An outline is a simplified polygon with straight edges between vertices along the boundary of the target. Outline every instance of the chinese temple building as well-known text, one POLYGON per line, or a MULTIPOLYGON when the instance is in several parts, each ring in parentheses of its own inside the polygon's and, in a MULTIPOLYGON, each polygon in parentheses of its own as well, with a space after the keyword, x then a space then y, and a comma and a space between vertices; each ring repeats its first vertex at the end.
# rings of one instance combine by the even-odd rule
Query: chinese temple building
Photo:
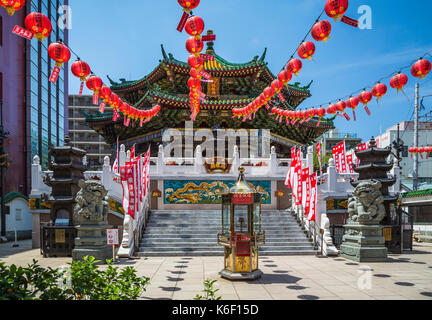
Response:
MULTIPOLYGON (((205 61, 203 69, 212 76, 213 82, 202 82, 202 90, 206 95, 205 102, 201 102, 201 110, 193 124, 195 129, 235 129, 257 130, 266 129, 271 131, 270 144, 274 146, 279 157, 290 157, 290 148, 294 145, 306 145, 311 143, 318 137, 327 131, 333 128, 333 119, 321 119, 315 118, 307 122, 288 125, 284 122, 280 123, 266 108, 261 108, 254 119, 243 122, 233 118, 232 109, 245 107, 264 91, 276 77, 269 69, 265 60, 267 48, 261 56, 256 56, 249 62, 237 64, 229 62, 216 54, 213 42, 208 42, 206 54, 214 56, 214 61, 205 61)), ((109 112, 94 114, 86 114, 87 124, 104 137, 107 143, 114 145, 119 137, 119 142, 127 147, 135 145, 138 153, 145 152, 151 144, 152 157, 156 154, 161 143, 164 130, 168 128, 185 129, 185 122, 190 121, 190 109, 188 80, 190 76, 190 68, 187 62, 180 61, 174 58, 172 54, 167 54, 162 44, 162 59, 159 64, 152 72, 141 79, 134 81, 127 81, 121 78, 119 83, 109 78, 112 91, 132 106, 139 109, 149 109, 156 104, 161 105, 161 113, 149 122, 140 127, 138 123, 132 124, 128 127, 124 126, 122 117, 113 123, 113 113, 109 112)), ((281 92, 286 101, 282 102, 277 96, 269 105, 290 110, 296 110, 301 103, 311 96, 310 85, 302 86, 298 82, 287 85, 281 92)))

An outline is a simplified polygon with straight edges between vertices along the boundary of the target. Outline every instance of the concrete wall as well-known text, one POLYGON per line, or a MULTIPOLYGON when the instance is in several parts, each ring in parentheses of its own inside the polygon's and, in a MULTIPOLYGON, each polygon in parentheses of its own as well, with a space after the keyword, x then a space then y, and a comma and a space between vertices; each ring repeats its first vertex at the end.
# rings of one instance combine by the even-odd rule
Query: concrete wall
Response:
POLYGON ((31 213, 29 209, 28 202, 22 198, 16 198, 6 205, 10 207, 10 214, 6 216, 6 231, 8 240, 15 240, 15 229, 17 232, 17 237, 19 240, 24 239, 30 239, 32 236, 32 217, 31 213))

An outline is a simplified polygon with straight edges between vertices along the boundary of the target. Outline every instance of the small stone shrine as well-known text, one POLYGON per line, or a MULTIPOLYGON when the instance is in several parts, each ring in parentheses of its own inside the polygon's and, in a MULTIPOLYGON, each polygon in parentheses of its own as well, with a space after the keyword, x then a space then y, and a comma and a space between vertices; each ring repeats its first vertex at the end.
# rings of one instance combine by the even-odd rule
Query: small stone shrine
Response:
POLYGON ((359 180, 351 182, 355 188, 353 195, 349 200, 348 205, 348 214, 349 214, 341 248, 341 256, 345 258, 359 262, 383 262, 387 261, 387 255, 388 251, 385 244, 385 239, 382 232, 383 226, 380 224, 387 215, 388 202, 393 200, 389 195, 388 187, 395 183, 395 179, 387 176, 387 172, 391 170, 393 164, 389 164, 385 161, 391 151, 389 148, 383 149, 376 148, 376 143, 374 138, 371 139, 369 149, 355 153, 360 161, 360 165, 354 167, 355 172, 359 173, 359 180))
POLYGON ((50 207, 50 222, 48 226, 44 226, 42 230, 42 249, 44 257, 49 257, 70 256, 72 252, 76 230, 73 225, 73 208, 75 204, 75 196, 79 190, 78 182, 85 177, 83 173, 88 169, 83 165, 82 158, 86 153, 84 150, 72 147, 68 136, 64 138, 65 144, 63 147, 49 147, 50 156, 54 156, 54 160, 50 162, 49 168, 53 173, 44 177, 44 183, 52 188, 51 194, 43 196, 45 201, 50 207))

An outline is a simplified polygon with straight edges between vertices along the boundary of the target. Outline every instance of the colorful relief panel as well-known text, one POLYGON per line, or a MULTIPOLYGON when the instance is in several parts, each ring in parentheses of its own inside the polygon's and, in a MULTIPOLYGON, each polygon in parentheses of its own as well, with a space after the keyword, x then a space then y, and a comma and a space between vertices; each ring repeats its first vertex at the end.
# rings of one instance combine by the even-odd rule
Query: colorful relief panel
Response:
MULTIPOLYGON (((236 181, 190 181, 168 180, 164 180, 164 204, 221 204, 221 194, 227 191, 235 185, 236 181)), ((271 204, 271 181, 247 181, 250 187, 259 192, 263 193, 263 204, 271 204)))

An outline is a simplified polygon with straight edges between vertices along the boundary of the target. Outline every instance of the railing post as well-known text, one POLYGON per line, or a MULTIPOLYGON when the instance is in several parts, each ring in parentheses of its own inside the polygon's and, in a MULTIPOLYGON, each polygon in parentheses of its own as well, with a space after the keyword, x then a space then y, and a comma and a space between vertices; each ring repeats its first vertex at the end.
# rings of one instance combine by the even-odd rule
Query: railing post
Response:
POLYGON ((102 183, 106 190, 109 191, 111 190, 112 186, 112 174, 110 162, 110 159, 107 155, 104 159, 104 162, 102 176, 102 183))
POLYGON ((165 163, 164 159, 163 144, 159 145, 158 155, 157 162, 157 170, 158 174, 162 174, 164 173, 164 169, 165 163))
POLYGON ((270 173, 272 174, 276 174, 277 172, 278 164, 276 150, 275 146, 273 146, 271 147, 270 162, 270 173))
POLYGON ((33 159, 32 169, 31 174, 32 193, 37 193, 40 191, 41 183, 42 182, 41 179, 42 178, 41 173, 40 159, 38 155, 35 155, 33 159))
POLYGON ((203 171, 202 170, 204 164, 202 156, 202 150, 200 145, 199 144, 196 148, 194 162, 194 170, 195 174, 199 174, 203 171))

